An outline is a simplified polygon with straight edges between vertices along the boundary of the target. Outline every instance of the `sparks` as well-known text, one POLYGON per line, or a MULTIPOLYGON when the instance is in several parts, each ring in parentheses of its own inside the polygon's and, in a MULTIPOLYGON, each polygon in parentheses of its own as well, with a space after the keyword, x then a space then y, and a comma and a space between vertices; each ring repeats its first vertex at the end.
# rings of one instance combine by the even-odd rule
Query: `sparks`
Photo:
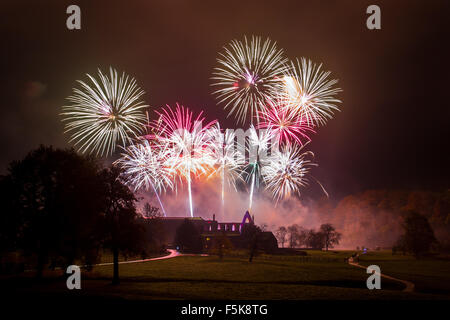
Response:
POLYGON ((283 97, 279 97, 276 99, 267 101, 266 106, 267 106, 261 113, 261 122, 256 126, 260 129, 270 129, 276 138, 279 145, 289 144, 292 142, 296 142, 303 146, 303 141, 307 142, 312 141, 306 133, 315 133, 314 129, 309 125, 302 115, 299 115, 290 107, 288 102, 283 97))
POLYGON ((298 63, 291 62, 291 66, 289 70, 283 78, 284 84, 284 94, 286 94, 290 107, 302 117, 309 126, 320 125, 324 125, 328 119, 332 118, 333 112, 339 110, 337 103, 342 102, 335 97, 342 89, 334 87, 339 80, 334 79, 332 80, 328 79, 330 72, 321 70, 323 64, 317 65, 310 60, 303 59, 295 61, 298 63))
POLYGON ((131 142, 132 138, 136 138, 142 130, 146 120, 144 109, 149 107, 139 100, 145 92, 138 87, 135 79, 123 74, 119 77, 116 70, 110 68, 110 78, 98 70, 99 81, 87 73, 87 75, 91 82, 91 86, 83 81, 78 81, 82 89, 73 88, 74 94, 66 99, 73 104, 62 107, 62 114, 65 125, 65 132, 71 134, 71 140, 79 151, 83 153, 87 152, 103 156, 112 154, 116 148, 118 142, 123 146, 131 142))
MULTIPOLYGON (((303 152, 303 146, 295 144, 289 144, 274 152, 263 167, 261 173, 268 190, 272 192, 273 198, 277 201, 290 197, 293 194, 300 194, 300 188, 309 185, 308 177, 311 166, 316 166, 318 165, 311 160, 314 158, 314 154, 310 151, 303 152)), ((328 195, 321 184, 316 180, 319 184, 326 195, 328 195)))
POLYGON ((245 123, 248 114, 252 122, 254 116, 258 117, 258 112, 267 98, 272 96, 277 92, 281 90, 283 83, 281 79, 286 70, 286 65, 287 59, 283 58, 283 50, 277 48, 276 44, 267 38, 263 43, 260 37, 253 36, 250 42, 245 36, 243 42, 234 39, 227 47, 224 47, 225 53, 220 53, 220 57, 217 59, 219 66, 214 69, 212 80, 216 81, 212 85, 218 88, 214 92, 219 102, 224 104, 224 109, 229 109, 229 115, 235 115, 238 123, 245 123))
POLYGON ((194 119, 193 114, 189 109, 177 104, 175 112, 168 106, 162 109, 162 112, 158 112, 158 119, 150 123, 150 129, 154 131, 153 137, 159 144, 168 146, 168 157, 166 162, 168 166, 187 182, 189 195, 189 210, 192 218, 193 214, 192 189, 191 191, 192 178, 208 172, 214 166, 214 161, 209 148, 210 137, 206 131, 217 122, 213 121, 204 124, 204 117, 202 117, 202 112, 194 119))
POLYGON ((169 152, 165 146, 151 145, 146 139, 142 143, 130 145, 115 163, 122 167, 127 184, 133 186, 135 191, 141 189, 147 190, 151 187, 157 198, 164 215, 166 216, 165 210, 159 195, 158 193, 164 191, 168 188, 173 189, 173 173, 166 164, 169 152))
POLYGON ((209 176, 220 175, 222 188, 221 194, 222 200, 222 210, 224 210, 225 201, 225 184, 228 183, 228 185, 236 190, 236 181, 241 179, 242 168, 238 161, 239 155, 238 148, 235 147, 235 133, 231 130, 222 130, 219 123, 215 124, 208 132, 211 137, 209 146, 211 150, 211 154, 214 160, 214 170, 209 176))
POLYGON ((249 138, 247 146, 247 151, 249 155, 249 162, 247 167, 246 178, 247 182, 250 183, 249 206, 249 210, 251 210, 253 201, 254 189, 259 187, 259 185, 261 174, 261 168, 265 162, 267 158, 267 150, 269 149, 269 145, 274 136, 272 131, 266 129, 257 131, 253 125, 249 129, 250 133, 249 138))

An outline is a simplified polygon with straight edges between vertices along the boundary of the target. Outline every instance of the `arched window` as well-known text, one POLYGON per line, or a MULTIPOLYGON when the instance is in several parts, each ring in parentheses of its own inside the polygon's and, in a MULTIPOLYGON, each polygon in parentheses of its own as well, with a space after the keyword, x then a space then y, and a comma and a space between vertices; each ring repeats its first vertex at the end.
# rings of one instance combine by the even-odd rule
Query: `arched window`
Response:
POLYGON ((242 232, 242 229, 244 225, 246 222, 247 220, 249 224, 250 223, 253 223, 253 221, 248 211, 247 210, 244 216, 241 224, 240 225, 240 232, 242 232))

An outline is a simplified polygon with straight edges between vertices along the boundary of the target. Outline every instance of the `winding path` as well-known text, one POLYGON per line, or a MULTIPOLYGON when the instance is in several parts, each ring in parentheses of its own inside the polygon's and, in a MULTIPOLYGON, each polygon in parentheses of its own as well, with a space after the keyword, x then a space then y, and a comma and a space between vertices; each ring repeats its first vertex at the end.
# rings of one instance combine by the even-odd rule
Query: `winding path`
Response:
MULTIPOLYGON (((400 282, 405 285, 405 290, 404 288, 403 292, 413 292, 415 287, 414 283, 411 282, 406 280, 403 280, 396 278, 383 274, 380 273, 380 276, 394 281, 400 282)), ((367 270, 367 267, 363 266, 356 262, 355 263, 352 257, 348 259, 348 263, 353 266, 354 266, 367 270)), ((359 256, 358 254, 357 257, 359 256)))
MULTIPOLYGON (((170 254, 164 256, 146 259, 136 260, 124 261, 120 261, 119 264, 125 264, 138 263, 151 261, 162 260, 173 258, 180 256, 209 256, 206 254, 183 254, 176 250, 172 249, 168 249, 166 250, 170 252, 170 254)), ((92 266, 102 266, 113 265, 113 261, 109 263, 103 263, 95 264, 92 266)))
MULTIPOLYGON (((170 254, 163 256, 153 258, 137 260, 124 261, 120 261, 119 264, 126 264, 139 263, 151 261, 162 260, 173 258, 180 256, 208 256, 208 254, 183 254, 176 250, 172 249, 168 249, 166 250, 170 252, 170 254)), ((115 264, 112 262, 107 262, 109 263, 100 263, 91 265, 91 267, 96 266, 106 266, 115 264)), ((31 272, 36 271, 33 269, 28 269, 23 272, 31 272)), ((84 265, 79 267, 84 268, 89 267, 86 265, 84 265)), ((62 269, 63 268, 57 267, 58 268, 54 268, 58 270, 62 269)))
MULTIPOLYGON (((182 256, 183 254, 173 249, 168 249, 167 251, 171 252, 169 253, 171 254, 159 257, 137 260, 124 261, 120 261, 119 264, 127 264, 145 262, 159 260, 161 260, 173 258, 178 256, 182 256)), ((109 263, 103 263, 95 264, 92 266, 102 266, 113 265, 113 262, 109 263)))

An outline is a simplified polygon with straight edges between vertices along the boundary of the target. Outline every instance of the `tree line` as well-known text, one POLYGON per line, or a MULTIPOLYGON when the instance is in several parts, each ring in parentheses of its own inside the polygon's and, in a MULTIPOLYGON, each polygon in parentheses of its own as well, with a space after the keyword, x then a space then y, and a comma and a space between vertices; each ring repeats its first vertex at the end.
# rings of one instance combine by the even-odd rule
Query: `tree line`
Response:
POLYGON ((328 252, 328 249, 338 245, 342 237, 341 233, 337 232, 333 225, 327 223, 320 226, 319 230, 307 229, 296 224, 287 227, 283 226, 279 227, 275 232, 275 236, 279 244, 284 248, 286 243, 287 247, 293 248, 302 247, 316 249, 321 249, 325 248, 328 252))
MULTIPOLYGON (((436 238, 432 227, 429 222, 427 217, 413 210, 402 211, 403 221, 401 225, 403 232, 392 245, 392 253, 412 254, 417 258, 423 257, 433 252, 441 251, 442 247, 436 238)), ((281 247, 297 248, 302 247, 322 250, 324 247, 328 252, 328 249, 338 245, 342 237, 341 233, 337 232, 331 224, 322 224, 318 230, 304 228, 296 224, 287 227, 283 226, 279 227, 275 232, 275 236, 278 242, 281 247)), ((366 247, 362 245, 361 250, 366 247)), ((357 250, 361 249, 357 246, 357 250)))
POLYGON ((441 251, 450 251, 450 221, 449 217, 450 207, 450 188, 444 187, 429 190, 411 188, 407 189, 385 189, 367 190, 346 196, 336 203, 326 198, 315 201, 311 206, 312 219, 330 223, 344 235, 339 245, 348 248, 364 245, 370 248, 382 247, 391 247, 404 232, 404 221, 409 212, 414 212, 426 217, 432 229, 439 244, 441 251))

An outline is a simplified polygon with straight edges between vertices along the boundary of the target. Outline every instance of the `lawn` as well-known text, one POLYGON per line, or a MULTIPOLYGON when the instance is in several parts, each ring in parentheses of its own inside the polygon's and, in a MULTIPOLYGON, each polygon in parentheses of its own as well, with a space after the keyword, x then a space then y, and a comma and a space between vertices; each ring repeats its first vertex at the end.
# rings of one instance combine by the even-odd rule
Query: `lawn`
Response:
MULTIPOLYGON (((422 262, 416 265, 407 259, 394 256, 392 260, 386 253, 367 254, 361 260, 362 265, 380 263, 381 271, 405 280, 418 281, 417 285, 420 290, 416 293, 404 293, 402 284, 382 278, 382 290, 367 290, 366 285, 367 273, 362 269, 348 265, 343 260, 352 253, 343 251, 327 252, 308 251, 308 257, 264 255, 258 256, 251 264, 242 256, 225 257, 222 261, 214 256, 185 256, 164 260, 120 265, 121 284, 116 287, 110 285, 112 266, 97 266, 91 272, 82 271, 82 290, 69 292, 65 287, 65 282, 52 273, 46 273, 47 280, 44 284, 36 283, 31 286, 29 281, 23 280, 15 282, 16 289, 31 293, 36 291, 61 294, 118 297, 128 299, 300 299, 421 299, 450 298, 449 291, 443 290, 448 284, 436 284, 440 281, 431 281, 429 277, 433 276, 433 264, 422 262), (406 271, 402 269, 406 265, 414 266, 406 271)), ((440 271, 435 273, 435 279, 448 283, 449 278, 441 269, 449 265, 447 264, 435 264, 440 271)))
POLYGON ((439 257, 416 259, 412 256, 408 255, 394 255, 389 251, 373 251, 360 256, 360 264, 366 266, 373 264, 380 266, 381 272, 395 277, 413 282, 417 292, 450 295, 450 257, 439 257))

